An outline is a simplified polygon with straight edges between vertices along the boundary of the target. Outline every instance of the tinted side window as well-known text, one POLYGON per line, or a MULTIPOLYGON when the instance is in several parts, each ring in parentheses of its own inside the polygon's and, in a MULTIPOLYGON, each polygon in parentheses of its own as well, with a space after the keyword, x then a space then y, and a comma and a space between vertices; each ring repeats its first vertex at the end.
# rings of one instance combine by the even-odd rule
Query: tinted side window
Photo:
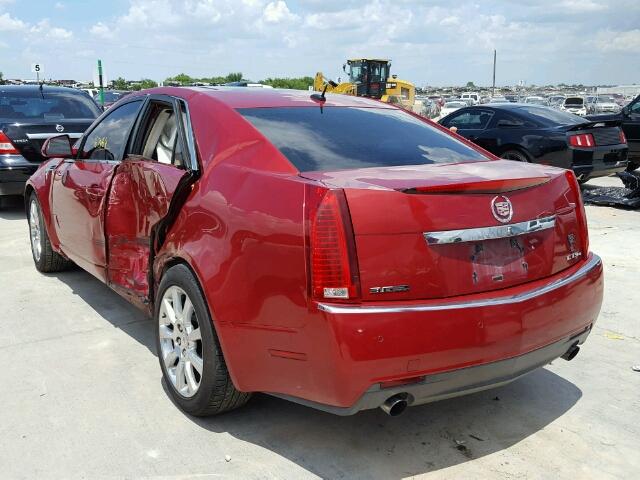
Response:
POLYGON ((79 156, 79 158, 101 160, 121 160, 123 155, 130 130, 135 120, 142 101, 134 101, 121 106, 109 113, 91 132, 86 138, 79 156))
POLYGON ((430 122, 419 119, 402 110, 385 108, 326 107, 322 109, 317 107, 268 108, 239 109, 240 113, 277 147, 299 171, 334 170, 377 167, 463 162, 487 160, 483 155, 433 126, 430 122))
POLYGON ((640 115, 640 100, 639 98, 630 108, 630 112, 635 115, 640 115))
POLYGON ((454 116, 448 120, 447 125, 456 127, 459 129, 485 129, 494 113, 487 111, 475 110, 473 111, 466 111, 454 116))

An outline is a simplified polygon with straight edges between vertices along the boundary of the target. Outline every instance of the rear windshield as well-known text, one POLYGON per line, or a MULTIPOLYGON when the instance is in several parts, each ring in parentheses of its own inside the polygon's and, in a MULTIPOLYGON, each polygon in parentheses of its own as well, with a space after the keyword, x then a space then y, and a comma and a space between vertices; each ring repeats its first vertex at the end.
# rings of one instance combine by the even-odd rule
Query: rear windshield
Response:
POLYGON ((401 110, 372 108, 336 107, 286 107, 241 109, 237 110, 282 152, 299 171, 325 171, 374 167, 450 163, 487 160, 485 156, 427 123, 401 110))
POLYGON ((581 106, 584 104, 584 100, 581 98, 567 98, 564 103, 566 104, 564 105, 577 105, 581 106))
POLYGON ((585 123, 586 119, 568 112, 558 110, 548 107, 530 105, 532 106, 520 106, 519 109, 521 113, 525 112, 534 120, 546 126, 571 125, 575 125, 585 123))
POLYGON ((54 121, 65 119, 95 119, 100 112, 97 106, 88 95, 78 92, 49 92, 44 88, 42 94, 38 89, 26 91, 1 91, 0 96, 0 118, 13 121, 28 120, 50 120, 54 121))

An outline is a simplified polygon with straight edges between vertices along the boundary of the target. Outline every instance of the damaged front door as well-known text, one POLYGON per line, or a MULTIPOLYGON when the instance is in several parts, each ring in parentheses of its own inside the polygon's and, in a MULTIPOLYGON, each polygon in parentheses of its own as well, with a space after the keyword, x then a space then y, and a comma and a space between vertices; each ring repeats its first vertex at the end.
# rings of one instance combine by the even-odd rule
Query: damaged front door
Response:
POLYGON ((156 233, 167 221, 171 221, 171 212, 175 211, 174 199, 185 197, 177 193, 184 188, 188 188, 194 176, 195 155, 192 146, 192 137, 187 137, 186 132, 190 130, 186 108, 183 102, 167 97, 151 97, 142 116, 131 152, 118 167, 111 185, 105 222, 105 226, 108 254, 108 283, 112 288, 141 306, 148 303, 150 294, 150 269, 155 247, 159 247, 156 233))

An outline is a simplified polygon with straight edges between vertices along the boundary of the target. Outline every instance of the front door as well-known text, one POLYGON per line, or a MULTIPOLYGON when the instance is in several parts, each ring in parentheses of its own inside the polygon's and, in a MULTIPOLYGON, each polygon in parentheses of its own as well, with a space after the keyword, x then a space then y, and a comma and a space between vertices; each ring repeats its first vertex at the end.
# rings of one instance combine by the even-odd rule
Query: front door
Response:
POLYGON ((76 263, 102 280, 106 280, 105 270, 106 264, 105 237, 103 226, 106 196, 113 174, 125 151, 130 132, 141 106, 142 100, 137 100, 120 106, 102 119, 84 139, 76 159, 62 162, 54 173, 52 188, 52 208, 55 225, 63 252, 76 263))
POLYGON ((108 252, 108 283, 115 290, 141 306, 148 303, 150 294, 150 272, 155 251, 162 233, 158 230, 168 228, 167 222, 171 221, 172 207, 177 212, 181 204, 172 203, 181 186, 187 188, 193 167, 190 159, 195 155, 189 151, 184 125, 188 125, 184 104, 174 99, 162 96, 152 98, 148 103, 133 142, 133 147, 115 173, 110 191, 105 223, 108 252))

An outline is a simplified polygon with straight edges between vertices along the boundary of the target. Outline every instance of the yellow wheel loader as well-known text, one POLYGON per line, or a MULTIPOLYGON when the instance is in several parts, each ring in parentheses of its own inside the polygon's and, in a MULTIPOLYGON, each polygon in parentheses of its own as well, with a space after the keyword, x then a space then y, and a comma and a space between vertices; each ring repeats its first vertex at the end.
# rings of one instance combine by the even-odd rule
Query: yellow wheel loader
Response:
POLYGON ((349 81, 336 84, 326 79, 321 72, 317 73, 314 80, 314 91, 325 92, 335 93, 367 97, 398 105, 409 110, 413 110, 415 102, 415 86, 410 82, 390 76, 390 60, 384 59, 350 59, 342 68, 349 77, 349 81))

